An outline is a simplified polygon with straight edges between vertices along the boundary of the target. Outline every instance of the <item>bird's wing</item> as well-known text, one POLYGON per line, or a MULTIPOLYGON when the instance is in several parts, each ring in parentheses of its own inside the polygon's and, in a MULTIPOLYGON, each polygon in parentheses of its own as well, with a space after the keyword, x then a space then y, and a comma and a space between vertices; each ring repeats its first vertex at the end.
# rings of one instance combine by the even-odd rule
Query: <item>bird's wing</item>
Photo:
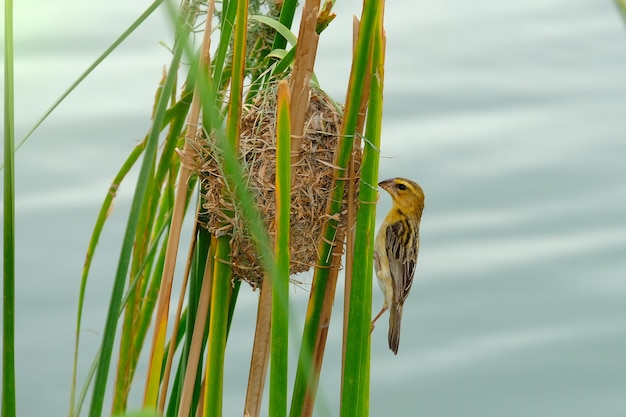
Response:
POLYGON ((413 281, 419 246, 419 225, 411 222, 405 219, 394 223, 388 226, 386 233, 386 245, 390 271, 393 278, 393 302, 403 304, 407 297, 413 281))

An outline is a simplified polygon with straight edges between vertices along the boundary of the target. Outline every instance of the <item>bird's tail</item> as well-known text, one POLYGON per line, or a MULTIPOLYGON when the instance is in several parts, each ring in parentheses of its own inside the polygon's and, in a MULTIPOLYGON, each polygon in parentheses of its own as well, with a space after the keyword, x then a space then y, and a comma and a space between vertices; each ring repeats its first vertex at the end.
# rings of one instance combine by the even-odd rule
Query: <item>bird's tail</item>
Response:
POLYGON ((388 336, 389 347, 393 353, 397 355, 399 345, 402 314, 402 310, 403 306, 399 304, 395 304, 390 307, 389 329, 388 336))

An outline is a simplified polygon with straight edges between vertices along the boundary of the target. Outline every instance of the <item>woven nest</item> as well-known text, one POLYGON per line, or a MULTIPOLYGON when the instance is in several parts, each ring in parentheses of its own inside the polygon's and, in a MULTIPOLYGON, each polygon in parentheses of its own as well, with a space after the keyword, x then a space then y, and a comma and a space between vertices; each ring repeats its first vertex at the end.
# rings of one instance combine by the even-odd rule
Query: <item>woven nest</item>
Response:
MULTIPOLYGON (((312 88, 310 102, 305 118, 304 132, 298 163, 293 166, 290 223, 291 275, 306 271, 315 265, 318 254, 317 246, 327 221, 326 207, 334 176, 333 158, 341 130, 341 109, 321 90, 312 88)), ((203 211, 200 216, 200 223, 216 236, 231 235, 231 262, 234 279, 241 279, 256 287, 260 285, 263 274, 254 245, 247 232, 237 207, 229 202, 235 200, 228 190, 224 199, 225 182, 216 160, 214 149, 202 133, 196 139, 197 159, 195 165, 203 187, 203 211)), ((245 108, 241 126, 239 149, 249 187, 255 194, 257 206, 267 226, 271 239, 274 239, 276 150, 275 133, 276 87, 259 93, 253 103, 245 108)), ((357 182, 361 156, 360 143, 355 140, 353 155, 356 175, 350 180, 357 182)), ((345 231, 346 224, 345 215, 340 215, 338 232, 345 231)), ((346 212, 345 195, 342 213, 346 212)))

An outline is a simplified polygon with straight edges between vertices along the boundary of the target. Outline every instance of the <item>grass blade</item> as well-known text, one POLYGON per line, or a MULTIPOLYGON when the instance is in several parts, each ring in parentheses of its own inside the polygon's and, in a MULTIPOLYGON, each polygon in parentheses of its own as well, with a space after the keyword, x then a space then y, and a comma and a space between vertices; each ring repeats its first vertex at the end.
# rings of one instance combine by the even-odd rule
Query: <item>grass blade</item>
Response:
MULTIPOLYGON (((100 358, 100 349, 96 354, 92 362, 92 364, 87 373, 83 387, 79 395, 75 401, 73 401, 73 405, 71 408, 72 415, 76 416, 80 415, 81 409, 88 392, 88 389, 95 375, 100 358)), ((123 312, 123 308, 127 303, 130 293, 137 285, 139 280, 139 276, 135 276, 131 281, 127 290, 127 292, 124 296, 121 303, 122 307, 119 312, 120 317, 123 312)), ((157 238, 152 246, 149 250, 149 255, 152 256, 156 253, 157 247, 156 241, 165 231, 165 225, 162 225, 156 234, 157 238)), ((72 398, 76 398, 75 394, 72 398)))
POLYGON ((376 203, 378 194, 376 185, 378 176, 380 139, 382 115, 382 97, 384 70, 384 44, 382 24, 382 11, 383 5, 382 1, 377 3, 375 13, 373 46, 371 72, 370 96, 368 109, 363 160, 359 193, 359 202, 355 235, 354 262, 352 271, 346 344, 350 356, 346 354, 342 385, 341 416, 369 416, 370 327, 372 288, 371 279, 373 271, 373 255, 375 228, 376 203))
MULTIPOLYGON (((132 202, 128 222, 125 232, 111 297, 103 338, 101 357, 96 374, 90 413, 90 417, 100 417, 102 410, 112 351, 126 276, 128 272, 135 234, 142 210, 142 204, 144 200, 156 156, 159 135, 164 118, 169 98, 169 92, 174 89, 178 69, 184 48, 185 42, 181 41, 175 45, 174 54, 163 88, 163 92, 158 99, 153 124, 147 142, 134 196, 132 202)), ((188 29, 187 24, 178 26, 179 35, 178 39, 187 39, 188 29)))
POLYGON ((212 285, 210 307, 209 341, 207 353, 207 362, 205 380, 205 415, 218 417, 222 415, 223 376, 229 304, 231 294, 231 271, 230 264, 223 262, 230 257, 230 243, 228 237, 224 236, 223 239, 218 239, 215 255, 214 274, 212 285))
POLYGON ((96 68, 131 34, 159 7, 164 0, 156 0, 115 40, 90 66, 89 66, 67 90, 55 101, 35 123, 25 136, 21 139, 16 148, 19 149, 23 144, 47 118, 84 79, 96 68))
POLYGON ((225 64, 233 29, 237 11, 238 1, 231 0, 224 6, 226 10, 223 16, 220 29, 220 38, 214 60, 213 82, 209 84, 209 93, 202 99, 206 106, 216 106, 208 113, 213 113, 220 114, 219 118, 213 117, 207 119, 203 118, 203 123, 206 130, 210 132, 214 126, 221 126, 221 114, 222 109, 219 105, 218 94, 219 88, 224 84, 225 72, 225 64))
POLYGON ((109 189, 99 212, 90 240, 85 258, 79 293, 74 352, 71 390, 70 395, 70 408, 69 417, 75 417, 78 413, 76 406, 76 391, 78 364, 78 358, 82 317, 87 280, 96 247, 102 232, 118 188, 121 183, 140 156, 144 149, 145 145, 145 141, 135 147, 115 177, 109 189))
MULTIPOLYGON (((279 18, 279 23, 286 28, 290 29, 294 18, 296 9, 298 4, 297 0, 287 0, 283 2, 281 8, 281 12, 279 18)), ((274 42, 271 49, 273 50, 280 49, 285 49, 287 44, 287 38, 283 36, 280 32, 277 32, 274 39, 274 42)))
POLYGON ((284 26, 281 22, 274 19, 268 16, 260 15, 254 15, 249 17, 251 21, 257 21, 266 25, 274 29, 281 36, 292 46, 296 46, 297 41, 296 35, 292 33, 288 27, 284 26))
POLYGON ((14 145, 15 126, 14 109, 14 68, 13 33, 13 0, 5 0, 4 82, 4 169, 3 256, 3 319, 2 390, 2 416, 11 417, 16 416, 15 365, 15 225, 14 145))
POLYGON ((349 80, 342 129, 342 140, 335 154, 334 165, 338 167, 335 172, 335 180, 327 206, 328 221, 319 245, 320 254, 313 278, 313 289, 311 293, 303 335, 292 399, 290 417, 300 417, 303 413, 307 392, 311 392, 316 384, 317 378, 313 371, 317 367, 310 359, 310 352, 314 352, 321 337, 320 324, 323 311, 328 302, 325 297, 335 293, 327 290, 333 260, 331 254, 337 243, 337 219, 340 215, 346 179, 359 117, 359 112, 366 75, 368 71, 370 51, 373 43, 373 32, 377 17, 377 10, 382 7, 379 0, 365 2, 349 80))
POLYGON ((277 148, 276 163, 276 227, 275 250, 275 274, 271 277, 272 289, 271 353, 270 380, 269 415, 279 417, 286 417, 287 409, 287 381, 288 337, 289 328, 288 309, 290 266, 290 206, 291 148, 289 86, 287 81, 283 80, 278 84, 277 133, 276 144, 277 148))
MULTIPOLYGON (((205 400, 205 415, 218 417, 222 415, 223 377, 229 306, 232 273, 229 262, 230 258, 230 236, 225 235, 218 237, 215 258, 213 289, 211 303, 211 318, 209 326, 209 342, 207 356, 205 400)), ((248 0, 231 0, 228 7, 236 10, 234 30, 232 73, 230 97, 226 130, 226 138, 235 153, 238 146, 242 105, 242 96, 246 51, 246 37, 248 17, 248 0)), ((212 106, 212 102, 208 102, 206 106, 212 106)))

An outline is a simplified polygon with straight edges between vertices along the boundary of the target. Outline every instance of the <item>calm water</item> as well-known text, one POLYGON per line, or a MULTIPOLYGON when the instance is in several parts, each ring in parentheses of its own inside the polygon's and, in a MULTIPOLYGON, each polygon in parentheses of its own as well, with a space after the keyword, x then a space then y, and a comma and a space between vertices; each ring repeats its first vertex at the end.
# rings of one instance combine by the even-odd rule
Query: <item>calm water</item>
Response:
MULTIPOLYGON (((626 32, 610 0, 532 0, 521 3, 444 1, 430 2, 388 2, 386 16, 388 48, 381 178, 404 176, 420 181, 428 197, 422 227, 422 247, 414 287, 405 308, 401 347, 397 358, 386 347, 386 324, 379 325, 373 335, 371 416, 419 415, 433 417, 626 416, 626 218, 626 32)), ((163 15, 156 16, 65 102, 17 154, 17 338, 18 408, 21 416, 67 415, 76 303, 84 252, 100 203, 117 168, 148 127, 153 94, 169 55, 159 42, 171 43, 163 15)), ((24 133, 48 106, 149 3, 87 3, 69 0, 52 3, 30 0, 16 5, 17 47, 16 57, 18 136, 24 133)), ((81 359, 83 377, 99 341, 132 187, 124 187, 102 240, 89 287, 81 359)), ((257 293, 243 291, 227 353, 225 416, 241 415, 257 293)), ((360 1, 339 2, 337 20, 321 42, 317 74, 323 86, 337 99, 343 98, 349 66, 351 15, 359 11, 360 1)), ((337 317, 331 324, 317 414, 338 415, 340 323, 337 317)), ((302 321, 308 295, 305 290, 294 290, 294 308, 302 321)), ((381 196, 379 219, 390 206, 389 197, 381 196)), ((383 301, 376 288, 374 311, 383 301)))

